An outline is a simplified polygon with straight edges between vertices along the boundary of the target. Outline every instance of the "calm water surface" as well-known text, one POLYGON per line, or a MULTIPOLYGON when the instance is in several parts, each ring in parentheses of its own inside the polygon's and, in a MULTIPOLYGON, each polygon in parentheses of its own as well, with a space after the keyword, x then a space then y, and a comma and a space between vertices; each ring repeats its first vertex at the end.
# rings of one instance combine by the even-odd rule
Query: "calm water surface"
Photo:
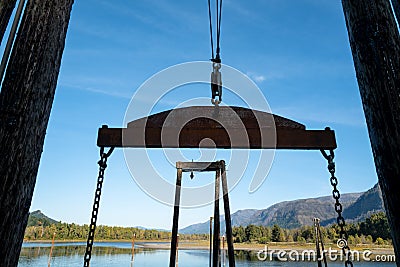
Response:
MULTIPOLYGON (((169 260, 169 250, 143 248, 139 242, 135 246, 135 258, 133 263, 131 263, 131 243, 96 243, 93 253, 91 263, 92 267, 118 267, 122 266, 137 267, 155 267, 168 266, 169 260)), ((60 243, 55 245, 51 262, 51 266, 83 267, 83 257, 85 250, 85 243, 60 243)), ((41 243, 24 243, 19 261, 19 267, 47 266, 51 244, 41 243)), ((316 262, 290 262, 268 261, 260 262, 257 258, 255 253, 250 253, 242 251, 238 251, 236 257, 236 267, 280 266, 294 267, 317 266, 316 262)), ((209 263, 209 255, 207 250, 180 250, 178 255, 179 261, 179 267, 206 267, 209 263)), ((384 267, 394 267, 395 263, 356 262, 353 266, 361 266, 366 267, 371 266, 384 267)), ((327 264, 331 267, 344 266, 344 263, 334 262, 327 264)), ((228 263, 226 259, 226 267, 228 263)))

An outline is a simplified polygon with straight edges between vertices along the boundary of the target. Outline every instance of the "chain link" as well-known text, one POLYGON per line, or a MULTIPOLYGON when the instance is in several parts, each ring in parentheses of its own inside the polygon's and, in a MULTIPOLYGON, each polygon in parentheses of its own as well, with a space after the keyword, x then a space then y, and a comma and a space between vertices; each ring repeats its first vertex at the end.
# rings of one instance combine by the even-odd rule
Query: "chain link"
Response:
POLYGON ((346 257, 345 264, 346 267, 353 267, 353 263, 350 259, 351 250, 348 244, 348 235, 345 229, 345 220, 343 216, 342 217, 343 207, 340 201, 340 193, 337 187, 338 185, 338 180, 335 174, 336 169, 334 159, 335 155, 333 150, 330 150, 329 156, 326 151, 322 150, 320 151, 324 157, 328 162, 328 170, 331 175, 330 182, 333 188, 332 195, 335 200, 335 210, 337 214, 337 223, 340 228, 339 239, 345 240, 344 245, 341 249, 346 257))
POLYGON ((99 206, 101 194, 102 186, 103 185, 105 169, 107 168, 107 162, 108 158, 114 150, 114 147, 111 147, 107 153, 104 152, 104 147, 101 147, 100 152, 100 159, 98 162, 99 168, 99 172, 97 182, 93 207, 92 211, 92 215, 90 223, 89 232, 87 242, 86 250, 84 258, 84 267, 90 267, 90 262, 95 233, 99 206))

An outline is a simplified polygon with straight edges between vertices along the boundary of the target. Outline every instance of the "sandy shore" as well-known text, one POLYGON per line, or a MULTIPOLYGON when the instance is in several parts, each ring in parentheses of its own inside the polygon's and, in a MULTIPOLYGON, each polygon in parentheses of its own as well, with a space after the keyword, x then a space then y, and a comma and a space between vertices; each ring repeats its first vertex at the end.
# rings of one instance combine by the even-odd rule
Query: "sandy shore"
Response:
MULTIPOLYGON (((315 246, 313 243, 301 244, 293 242, 293 243, 285 242, 287 243, 272 243, 272 242, 267 245, 269 250, 277 250, 291 251, 295 250, 301 253, 302 251, 309 250, 315 250, 315 246)), ((352 250, 359 251, 370 251, 376 255, 394 255, 394 249, 390 246, 380 246, 373 244, 364 244, 362 245, 350 246, 352 250)), ((170 249, 170 240, 136 240, 135 242, 136 246, 152 249, 170 249)), ((181 241, 179 244, 179 249, 184 250, 191 250, 195 249, 204 250, 209 250, 209 241, 206 240, 202 241, 181 241)), ((266 245, 262 244, 244 243, 234 243, 234 250, 240 250, 257 252, 266 249, 266 245)), ((126 242, 131 243, 131 240, 96 240, 95 243, 119 243, 126 242)), ((86 240, 56 240, 55 243, 86 243, 86 240)), ((34 241, 23 241, 26 243, 51 243, 51 240, 36 240, 34 241)), ((326 249, 338 249, 336 244, 325 244, 326 249)), ((227 244, 225 242, 225 249, 227 248, 227 244)))
MULTIPOLYGON (((290 251, 295 250, 301 253, 302 251, 309 250, 315 250, 314 244, 307 244, 301 245, 294 243, 274 243, 267 245, 268 250, 279 250, 290 251)), ((394 255, 394 251, 393 247, 388 246, 366 245, 360 245, 356 246, 351 246, 351 249, 357 251, 365 251, 367 250, 372 252, 372 254, 379 255, 394 255)), ((209 243, 204 241, 196 242, 186 242, 184 241, 179 243, 179 249, 184 250, 194 250, 192 249, 209 250, 209 243)), ((240 250, 257 252, 266 249, 266 245, 260 244, 236 243, 234 245, 234 250, 240 250)), ((142 247, 146 248, 159 249, 170 249, 170 244, 167 242, 163 243, 159 242, 138 242, 142 247)), ((328 250, 330 246, 332 250, 338 250, 336 244, 326 244, 325 248, 328 250)), ((227 249, 227 245, 225 244, 225 249, 227 249)))

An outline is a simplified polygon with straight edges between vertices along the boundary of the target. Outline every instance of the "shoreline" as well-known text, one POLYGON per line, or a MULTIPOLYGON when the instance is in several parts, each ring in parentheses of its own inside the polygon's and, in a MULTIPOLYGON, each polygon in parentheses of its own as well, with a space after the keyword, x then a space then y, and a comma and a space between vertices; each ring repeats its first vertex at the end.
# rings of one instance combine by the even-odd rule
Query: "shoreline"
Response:
MULTIPOLYGON (((269 250, 299 251, 300 253, 307 250, 315 250, 315 247, 313 243, 308 243, 304 244, 283 242, 278 242, 274 243, 273 242, 266 244, 244 243, 234 243, 234 251, 248 251, 257 252, 266 248, 266 245, 269 250)), ((359 245, 352 245, 351 248, 354 251, 360 251, 360 252, 368 250, 375 254, 383 254, 385 255, 394 254, 394 247, 386 245, 364 244, 359 245)), ((170 240, 135 240, 135 245, 143 248, 154 249, 161 249, 170 250, 170 240)), ((209 250, 209 240, 203 241, 181 241, 179 245, 179 250, 209 250)), ((132 243, 132 240, 96 240, 95 243, 132 243)), ((51 244, 53 240, 24 240, 24 244, 38 244, 42 243, 47 244, 51 244)), ((54 243, 59 245, 65 243, 86 243, 86 240, 55 240, 54 243)), ((335 244, 326 244, 326 248, 338 249, 335 244)), ((225 249, 228 247, 225 243, 225 249)))

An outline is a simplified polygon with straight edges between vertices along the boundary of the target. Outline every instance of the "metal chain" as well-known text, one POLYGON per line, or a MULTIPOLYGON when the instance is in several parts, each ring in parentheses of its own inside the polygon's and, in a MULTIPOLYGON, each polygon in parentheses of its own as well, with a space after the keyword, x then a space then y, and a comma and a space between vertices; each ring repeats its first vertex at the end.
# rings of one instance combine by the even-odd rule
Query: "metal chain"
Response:
POLYGON ((345 220, 343 216, 342 217, 343 207, 340 201, 340 193, 337 187, 338 185, 338 180, 335 174, 336 169, 334 159, 335 155, 333 150, 330 150, 329 156, 326 151, 322 150, 320 151, 324 157, 328 162, 328 171, 331 173, 330 182, 333 188, 332 194, 335 201, 335 210, 338 216, 337 219, 337 223, 340 228, 340 232, 339 236, 338 245, 342 250, 346 257, 345 264, 346 267, 350 266, 353 267, 353 263, 350 259, 351 250, 348 244, 348 235, 345 229, 345 220))
POLYGON ((89 231, 87 242, 86 250, 84 258, 84 267, 89 267, 94 239, 95 232, 96 228, 97 218, 100 200, 102 187, 104 179, 104 174, 107 167, 107 162, 108 158, 114 150, 114 147, 111 147, 107 153, 104 152, 104 147, 101 147, 100 152, 100 159, 98 162, 99 168, 99 172, 97 181, 97 185, 95 193, 94 203, 93 205, 92 214, 89 231))

